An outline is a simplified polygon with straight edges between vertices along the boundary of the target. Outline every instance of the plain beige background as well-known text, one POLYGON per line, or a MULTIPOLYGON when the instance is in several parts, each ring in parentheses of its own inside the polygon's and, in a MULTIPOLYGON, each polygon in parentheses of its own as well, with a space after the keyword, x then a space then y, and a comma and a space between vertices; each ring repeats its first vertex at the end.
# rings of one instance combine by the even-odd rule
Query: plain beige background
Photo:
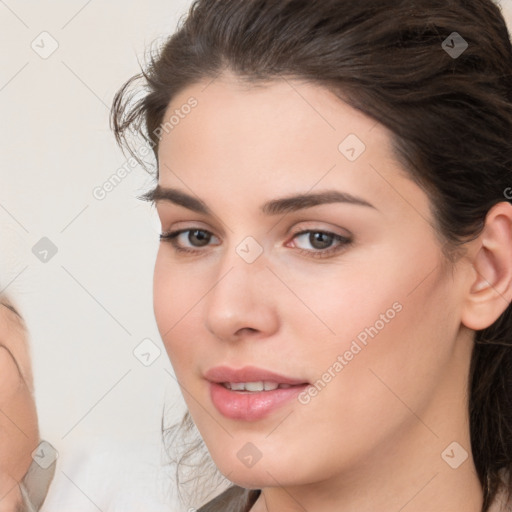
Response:
MULTIPOLYGON (((137 166, 100 201, 94 194, 126 161, 109 130, 108 115, 114 93, 124 81, 137 72, 151 41, 169 35, 190 2, 186 0, 97 0, 69 1, 0 0, 0 99, 2 151, 0 169, 0 289, 5 289, 26 317, 30 333, 41 434, 59 453, 56 477, 44 510, 55 512, 107 511, 116 512, 177 510, 173 477, 161 467, 162 455, 160 424, 164 402, 170 407, 175 420, 181 419, 183 404, 153 318, 151 288, 159 225, 152 209, 134 197, 149 188, 153 179, 137 166), (132 352, 144 340, 149 338, 153 363, 146 367, 132 352)), ((500 2, 508 19, 512 22, 512 0, 500 2)))
MULTIPOLYGON (((134 198, 149 187, 153 179, 137 167, 101 201, 92 193, 127 161, 116 145, 108 124, 108 115, 114 93, 126 79, 139 71, 137 60, 143 61, 145 48, 154 40, 171 34, 190 1, 100 1, 37 1, 7 0, 0 2, 0 109, 2 116, 0 138, 2 142, 0 204, 0 289, 5 288, 26 318, 30 334, 41 435, 59 451, 56 479, 46 509, 55 512, 176 510, 166 492, 175 485, 172 477, 159 470, 161 459, 160 422, 164 403, 181 405, 181 398, 153 318, 151 290, 153 265, 159 230, 158 221, 148 206, 134 198), (162 355, 148 368, 133 356, 134 347, 149 337, 162 355), (44 264, 31 250, 45 236, 59 251, 44 264), (49 56, 45 55, 57 44, 57 49, 49 56)), ((183 411, 175 407, 176 420, 183 411)))

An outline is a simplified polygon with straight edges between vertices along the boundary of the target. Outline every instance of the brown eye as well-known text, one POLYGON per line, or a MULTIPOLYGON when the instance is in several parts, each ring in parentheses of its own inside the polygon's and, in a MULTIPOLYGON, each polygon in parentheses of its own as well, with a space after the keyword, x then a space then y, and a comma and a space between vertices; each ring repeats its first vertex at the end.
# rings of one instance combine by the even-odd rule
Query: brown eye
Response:
POLYGON ((294 235, 294 239, 303 238, 311 245, 312 249, 307 249, 298 248, 300 253, 316 257, 326 257, 339 252, 352 243, 351 239, 337 234, 323 231, 305 230, 294 235), (338 242, 334 245, 333 247, 333 242, 338 242))
POLYGON ((207 245, 211 237, 207 233, 206 231, 202 230, 189 230, 188 232, 189 234, 187 238, 194 245, 196 245, 194 240, 198 240, 199 242, 196 246, 202 246, 207 245))
POLYGON ((320 232, 311 232, 309 235, 309 242, 314 248, 319 250, 326 249, 331 245, 334 240, 334 236, 326 233, 320 232))
POLYGON ((169 241, 176 251, 181 252, 186 252, 193 253, 202 251, 196 251, 193 247, 204 247, 208 245, 213 235, 208 231, 201 229, 185 229, 167 233, 163 233, 159 236, 161 241, 169 241), (190 243, 190 246, 186 245, 190 243))

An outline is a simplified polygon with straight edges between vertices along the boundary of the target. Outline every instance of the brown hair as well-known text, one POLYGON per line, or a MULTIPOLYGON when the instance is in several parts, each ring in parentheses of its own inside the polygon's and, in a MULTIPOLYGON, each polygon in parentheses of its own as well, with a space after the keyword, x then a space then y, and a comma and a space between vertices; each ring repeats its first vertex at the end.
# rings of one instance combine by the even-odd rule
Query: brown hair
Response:
MULTIPOLYGON (((438 233, 448 249, 454 250, 482 231, 488 210, 496 203, 512 199, 512 50, 509 33, 499 7, 489 0, 303 0, 196 0, 176 31, 150 60, 146 70, 127 81, 114 98, 111 123, 117 142, 141 162, 126 136, 132 133, 139 133, 153 150, 157 165, 160 128, 168 104, 182 89, 207 78, 213 78, 228 69, 251 84, 283 77, 299 78, 327 88, 352 106, 391 130, 397 159, 404 165, 411 177, 429 195, 438 233), (451 54, 445 40, 453 47, 454 32, 458 32, 468 46, 461 55, 451 54), (144 97, 135 101, 135 87, 140 79, 148 89, 144 97)), ((477 471, 484 493, 483 512, 487 511, 500 489, 512 490, 512 310, 510 305, 492 327, 476 332, 469 377, 469 402, 471 445, 477 471), (510 471, 510 479, 504 484, 500 478, 500 470, 510 471)))

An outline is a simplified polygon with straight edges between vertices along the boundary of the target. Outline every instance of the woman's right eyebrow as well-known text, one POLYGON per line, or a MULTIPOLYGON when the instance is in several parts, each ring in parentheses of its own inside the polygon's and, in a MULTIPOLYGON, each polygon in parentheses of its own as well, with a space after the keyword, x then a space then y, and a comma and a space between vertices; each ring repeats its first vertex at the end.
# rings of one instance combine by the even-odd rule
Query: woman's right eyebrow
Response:
MULTIPOLYGON (((267 215, 276 215, 313 207, 323 204, 338 203, 345 203, 368 207, 377 210, 377 208, 366 200, 338 190, 328 190, 323 192, 313 193, 306 193, 273 200, 266 203, 261 207, 261 211, 267 215)), ((153 190, 139 197, 140 200, 156 203, 163 201, 170 202, 202 214, 211 215, 211 212, 204 202, 179 190, 171 188, 165 188, 158 185, 153 190)))

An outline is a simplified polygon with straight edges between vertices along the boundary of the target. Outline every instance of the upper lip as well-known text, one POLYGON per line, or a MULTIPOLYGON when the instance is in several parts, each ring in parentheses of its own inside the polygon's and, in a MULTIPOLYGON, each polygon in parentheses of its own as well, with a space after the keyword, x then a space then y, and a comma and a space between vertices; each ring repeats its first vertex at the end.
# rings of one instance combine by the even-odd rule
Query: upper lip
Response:
POLYGON ((253 366, 245 366, 239 369, 236 369, 225 366, 217 366, 209 369, 204 375, 207 380, 217 383, 235 383, 258 382, 262 381, 293 385, 303 384, 307 384, 307 381, 300 379, 296 379, 284 376, 266 369, 260 368, 253 366))

